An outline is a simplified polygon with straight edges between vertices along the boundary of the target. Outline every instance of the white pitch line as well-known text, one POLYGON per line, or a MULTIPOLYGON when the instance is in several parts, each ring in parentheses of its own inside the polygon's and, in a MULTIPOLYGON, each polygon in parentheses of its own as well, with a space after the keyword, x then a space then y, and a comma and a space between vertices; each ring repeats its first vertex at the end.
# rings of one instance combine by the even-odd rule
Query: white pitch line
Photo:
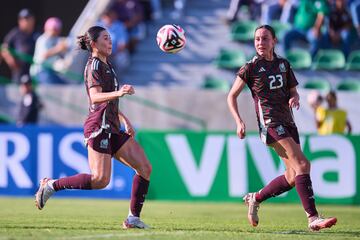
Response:
POLYGON ((155 232, 153 231, 145 232, 146 230, 143 232, 136 232, 130 233, 132 232, 122 233, 114 233, 104 234, 92 235, 82 236, 66 237, 56 238, 60 240, 64 239, 72 239, 76 240, 85 239, 104 238, 121 237, 139 237, 143 236, 160 235, 180 235, 185 233, 184 231, 166 232, 159 232, 161 231, 155 232))

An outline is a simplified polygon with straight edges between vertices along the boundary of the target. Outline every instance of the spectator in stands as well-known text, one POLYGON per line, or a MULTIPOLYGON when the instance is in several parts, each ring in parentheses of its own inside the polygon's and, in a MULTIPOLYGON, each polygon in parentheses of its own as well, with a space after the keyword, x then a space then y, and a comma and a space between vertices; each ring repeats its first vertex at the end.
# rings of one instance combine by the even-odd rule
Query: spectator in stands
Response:
POLYGON ((271 22, 275 20, 279 20, 281 16, 283 8, 286 2, 286 0, 264 0, 261 6, 261 24, 271 24, 271 22))
POLYGON ((285 3, 283 4, 282 13, 280 18, 280 22, 285 23, 289 23, 293 24, 295 14, 300 3, 300 0, 285 0, 285 3))
POLYGON ((315 97, 313 102, 308 102, 314 110, 316 123, 318 134, 322 135, 335 134, 343 134, 347 128, 347 134, 351 134, 352 128, 350 123, 347 118, 347 114, 345 110, 338 108, 337 103, 337 97, 335 91, 331 91, 326 95, 325 99, 328 105, 328 108, 321 106, 323 100, 321 96, 315 99, 315 97))
POLYGON ((129 37, 128 45, 128 49, 130 53, 134 53, 137 43, 145 37, 145 25, 143 22, 143 9, 141 4, 136 0, 116 0, 113 6, 119 17, 119 20, 126 26, 129 37))
POLYGON ((241 8, 241 7, 246 6, 248 7, 250 15, 250 19, 252 20, 256 20, 260 14, 261 11, 260 8, 261 5, 257 2, 261 1, 260 2, 263 0, 231 0, 228 11, 227 12, 227 18, 226 20, 228 24, 230 24, 237 21, 237 19, 238 13, 241 8))
POLYGON ((11 71, 11 75, 12 81, 16 83, 20 83, 21 76, 25 74, 29 74, 29 70, 32 59, 34 52, 36 38, 40 35, 35 31, 35 18, 32 12, 28 9, 22 9, 18 15, 18 26, 12 29, 5 37, 1 53, 5 61, 9 67, 11 71))
POLYGON ((118 20, 118 16, 116 12, 113 8, 108 8, 110 9, 105 10, 101 17, 99 25, 106 28, 110 34, 112 41, 112 47, 113 51, 110 57, 112 63, 113 62, 115 66, 116 72, 119 73, 123 72, 129 65, 129 56, 127 48, 128 39, 128 35, 125 27, 123 23, 118 20))
POLYGON ((329 26, 324 38, 324 44, 322 44, 322 47, 327 48, 333 48, 340 47, 346 57, 347 57, 350 51, 352 39, 351 33, 352 31, 352 21, 351 16, 346 6, 346 0, 333 0, 329 17, 329 26))
POLYGON ((360 37, 360 0, 350 0, 348 1, 348 5, 350 8, 351 14, 353 22, 353 24, 355 27, 357 31, 358 37, 360 37))
POLYGON ((35 124, 38 122, 38 118, 39 112, 43 106, 42 105, 37 95, 33 89, 32 87, 32 83, 31 79, 29 75, 23 75, 20 79, 20 88, 21 100, 19 106, 19 110, 17 120, 16 122, 18 126, 22 126, 28 124, 35 124))
POLYGON ((325 18, 328 14, 329 11, 328 4, 325 0, 301 0, 297 11, 295 16, 293 29, 287 32, 284 37, 284 48, 285 52, 292 48, 296 41, 302 41, 306 42, 310 44, 310 52, 313 58, 318 50, 322 35, 321 29, 324 24, 325 18))
POLYGON ((37 39, 35 47, 34 59, 34 63, 31 68, 31 74, 39 83, 44 84, 61 84, 66 83, 59 75, 55 70, 54 72, 54 66, 57 61, 61 61, 63 53, 68 49, 68 44, 66 39, 59 37, 62 29, 62 22, 59 18, 51 17, 46 20, 44 27, 44 33, 37 39))

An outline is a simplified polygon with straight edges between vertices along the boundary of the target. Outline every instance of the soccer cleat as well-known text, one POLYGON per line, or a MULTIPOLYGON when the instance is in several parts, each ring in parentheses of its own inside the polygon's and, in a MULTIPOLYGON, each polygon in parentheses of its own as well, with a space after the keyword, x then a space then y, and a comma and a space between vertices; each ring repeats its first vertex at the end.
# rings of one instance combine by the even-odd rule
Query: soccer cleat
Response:
POLYGON ((247 193, 243 198, 243 199, 245 203, 248 207, 248 219, 251 225, 255 227, 257 226, 259 222, 258 212, 259 206, 260 208, 260 203, 256 201, 255 197, 256 193, 247 193))
POLYGON ((144 229, 148 229, 151 228, 147 225, 142 221, 141 221, 139 217, 131 216, 129 216, 123 223, 123 228, 126 229, 135 228, 144 229))
POLYGON ((38 209, 41 210, 44 208, 46 202, 52 195, 55 191, 48 185, 48 181, 51 180, 47 178, 43 178, 40 182, 40 185, 38 190, 35 195, 35 202, 38 209))
POLYGON ((320 217, 313 217, 311 221, 308 226, 310 230, 314 231, 318 231, 324 228, 329 228, 336 224, 337 220, 337 218, 333 217, 326 218, 320 217))

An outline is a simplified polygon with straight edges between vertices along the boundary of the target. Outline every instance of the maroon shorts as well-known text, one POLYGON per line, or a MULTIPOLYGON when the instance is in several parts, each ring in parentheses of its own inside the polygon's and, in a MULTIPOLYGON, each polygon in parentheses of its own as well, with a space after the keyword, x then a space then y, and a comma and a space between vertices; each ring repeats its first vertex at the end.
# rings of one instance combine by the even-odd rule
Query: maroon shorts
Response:
POLYGON ((297 127, 278 125, 279 126, 265 128, 260 131, 260 135, 261 139, 264 143, 268 145, 278 141, 282 139, 290 137, 298 144, 300 144, 299 136, 298 132, 297 127))
POLYGON ((93 138, 90 138, 87 143, 91 148, 98 152, 108 154, 110 154, 112 157, 130 137, 131 136, 121 130, 119 133, 113 133, 109 134, 104 131, 102 131, 99 135, 93 138))

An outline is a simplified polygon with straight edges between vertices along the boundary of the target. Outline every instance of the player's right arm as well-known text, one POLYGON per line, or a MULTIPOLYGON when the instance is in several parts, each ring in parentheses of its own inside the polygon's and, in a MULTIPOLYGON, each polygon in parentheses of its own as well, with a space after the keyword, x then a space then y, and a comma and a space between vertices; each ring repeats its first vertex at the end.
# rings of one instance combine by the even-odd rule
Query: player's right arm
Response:
POLYGON ((242 120, 238 109, 237 98, 245 86, 245 81, 238 76, 237 76, 233 85, 227 97, 227 101, 229 109, 232 115, 235 120, 237 127, 237 134, 241 140, 245 137, 245 133, 246 127, 245 129, 245 124, 242 120))
POLYGON ((130 95, 134 94, 135 92, 134 88, 130 85, 126 85, 128 84, 124 85, 117 91, 109 92, 102 92, 102 88, 99 86, 94 86, 89 89, 89 93, 92 104, 96 104, 105 102, 116 99, 120 97, 122 97, 127 94, 130 95))

